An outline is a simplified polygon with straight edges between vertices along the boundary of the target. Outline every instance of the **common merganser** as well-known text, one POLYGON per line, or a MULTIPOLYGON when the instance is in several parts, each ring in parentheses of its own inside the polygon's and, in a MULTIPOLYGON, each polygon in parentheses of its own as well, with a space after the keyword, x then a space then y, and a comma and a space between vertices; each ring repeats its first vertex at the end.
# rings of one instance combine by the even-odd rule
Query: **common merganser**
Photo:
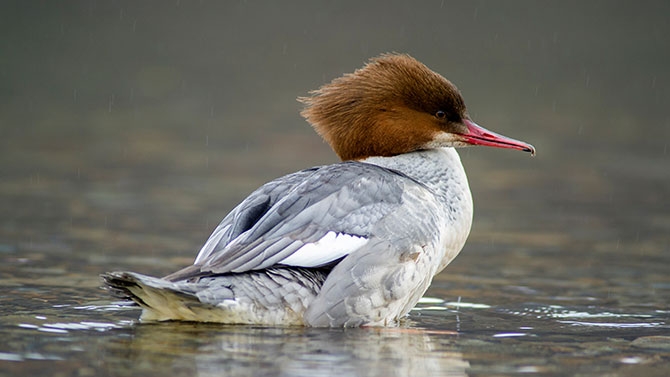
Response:
POLYGON ((299 171, 276 179, 258 188, 227 215, 204 244, 192 265, 160 279, 131 272, 113 272, 102 275, 108 289, 119 296, 133 300, 143 309, 141 320, 179 320, 236 324, 297 325, 325 327, 392 326, 410 311, 428 288, 434 276, 444 269, 462 249, 470 231, 473 213, 472 199, 465 172, 455 147, 478 145, 515 149, 535 153, 532 145, 488 131, 472 121, 459 91, 451 82, 408 55, 392 53, 373 58, 362 68, 340 77, 299 99, 306 106, 301 113, 344 162, 299 171))

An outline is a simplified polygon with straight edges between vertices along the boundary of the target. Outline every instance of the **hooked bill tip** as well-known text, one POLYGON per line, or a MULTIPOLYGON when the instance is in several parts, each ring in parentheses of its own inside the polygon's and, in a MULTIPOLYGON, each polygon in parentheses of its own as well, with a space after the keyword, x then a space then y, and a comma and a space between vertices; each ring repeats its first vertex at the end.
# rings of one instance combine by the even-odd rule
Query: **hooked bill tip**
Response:
POLYGON ((527 149, 526 147, 526 152, 530 152, 530 156, 533 157, 535 157, 535 147, 529 144, 528 147, 527 149))
POLYGON ((536 156, 536 151, 535 147, 529 144, 528 145, 527 147, 522 150, 531 154, 531 158, 532 157, 536 156))

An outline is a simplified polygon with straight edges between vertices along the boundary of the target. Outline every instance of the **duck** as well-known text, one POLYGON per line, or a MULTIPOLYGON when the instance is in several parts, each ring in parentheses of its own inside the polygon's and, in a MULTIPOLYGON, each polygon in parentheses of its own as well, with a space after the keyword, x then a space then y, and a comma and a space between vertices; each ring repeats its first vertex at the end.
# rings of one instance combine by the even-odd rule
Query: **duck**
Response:
POLYGON ((531 144, 495 133, 476 124, 469 115, 463 97, 455 85, 408 54, 386 53, 368 60, 363 67, 339 77, 298 99, 304 106, 301 114, 342 160, 338 163, 308 168, 270 181, 253 192, 230 212, 213 231, 191 265, 161 278, 125 271, 110 272, 102 275, 104 287, 117 297, 132 301, 142 308, 141 321, 185 321, 274 326, 340 327, 397 326, 423 296, 433 280, 461 251, 470 232, 473 218, 473 202, 466 174, 456 148, 471 146, 487 146, 536 153, 531 144))

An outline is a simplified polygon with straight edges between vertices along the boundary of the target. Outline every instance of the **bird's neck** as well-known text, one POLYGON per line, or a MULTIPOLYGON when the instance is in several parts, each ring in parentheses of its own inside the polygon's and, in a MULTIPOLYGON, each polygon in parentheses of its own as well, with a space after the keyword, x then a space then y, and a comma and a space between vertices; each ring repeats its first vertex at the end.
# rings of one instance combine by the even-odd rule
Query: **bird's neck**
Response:
POLYGON ((361 161, 399 171, 423 184, 433 191, 443 204, 450 206, 454 201, 465 200, 471 202, 470 190, 465 172, 459 156, 455 149, 449 147, 412 152, 391 157, 370 157, 361 161))

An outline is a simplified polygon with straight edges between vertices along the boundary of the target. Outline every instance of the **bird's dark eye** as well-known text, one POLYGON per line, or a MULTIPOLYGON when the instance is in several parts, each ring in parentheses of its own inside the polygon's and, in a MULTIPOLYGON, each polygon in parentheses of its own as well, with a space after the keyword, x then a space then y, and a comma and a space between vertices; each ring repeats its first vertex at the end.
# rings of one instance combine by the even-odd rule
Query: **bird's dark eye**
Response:
POLYGON ((435 117, 439 119, 445 119, 446 117, 446 113, 444 112, 445 111, 439 110, 435 113, 435 117))

